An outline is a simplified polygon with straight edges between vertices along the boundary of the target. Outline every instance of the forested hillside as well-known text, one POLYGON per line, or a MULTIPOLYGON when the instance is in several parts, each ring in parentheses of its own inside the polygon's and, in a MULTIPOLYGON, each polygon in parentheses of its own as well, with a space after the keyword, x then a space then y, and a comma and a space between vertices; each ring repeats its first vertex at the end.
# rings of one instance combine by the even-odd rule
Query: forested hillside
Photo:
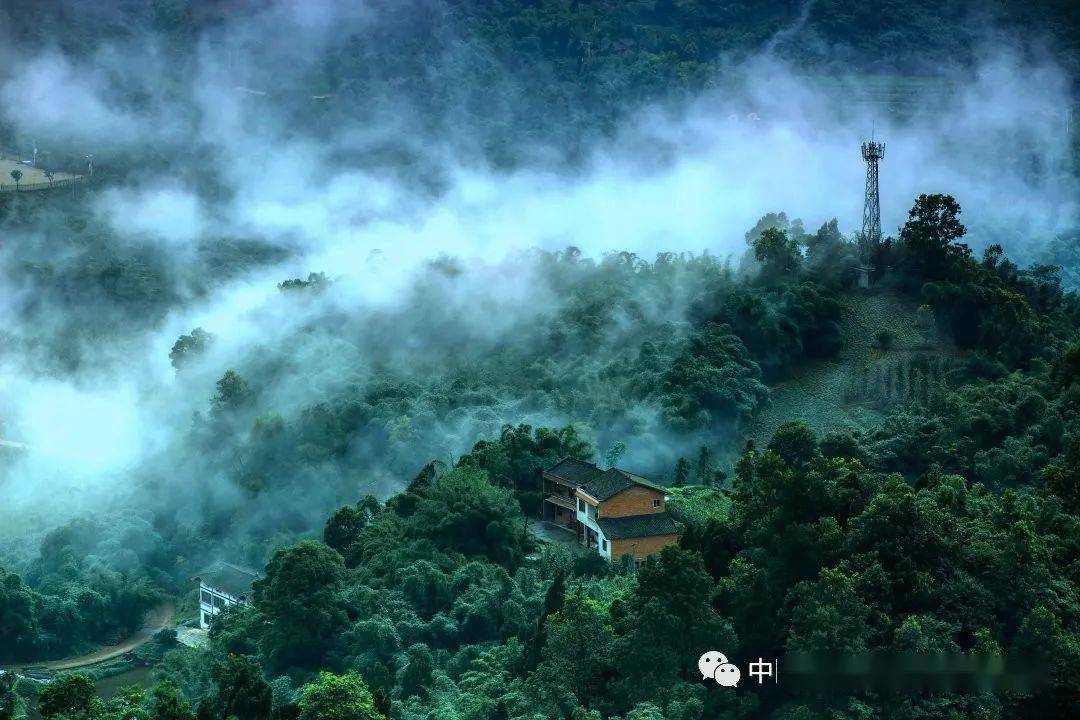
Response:
MULTIPOLYGON (((928 392, 897 402, 876 431, 817 433, 804 422, 780 426, 766 446, 743 451, 730 477, 705 453, 671 463, 667 484, 702 483, 726 499, 720 514, 695 510, 709 495, 689 494, 677 513, 683 527, 680 544, 637 572, 554 546, 538 548, 522 528, 537 503, 536 472, 564 456, 597 457, 581 430, 508 427, 450 464, 435 459, 400 495, 345 506, 328 519, 322 538, 284 547, 272 557, 252 608, 215 622, 207 647, 169 650, 159 671, 163 683, 148 699, 151 717, 164 717, 163 696, 203 717, 317 717, 319 698, 345 696, 366 717, 594 717, 801 717, 822 714, 936 717, 942 712, 1010 717, 1036 712, 1064 718, 1079 699, 1076 581, 1080 444, 1075 403, 1080 386, 1077 297, 1063 293, 1051 268, 1018 269, 992 249, 978 262, 963 244, 957 206, 947 196, 920 197, 884 265, 895 268, 881 283, 920 299, 963 352, 961 361, 928 392), (780 692, 727 694, 694 679, 702 638, 728 652, 781 657, 792 650, 1035 653, 1049 663, 1049 687, 1033 696, 972 695, 806 701, 780 692)), ((840 348, 835 328, 838 299, 854 291, 841 271, 846 245, 826 228, 811 236, 773 227, 747 235, 761 270, 741 278, 708 259, 660 258, 654 265, 615 255, 597 266, 569 254, 539 257, 578 311, 537 325, 549 365, 567 370, 541 383, 516 346, 502 347, 472 379, 446 379, 451 405, 429 411, 432 419, 482 407, 481 398, 529 397, 540 404, 583 395, 568 411, 607 427, 627 410, 597 402, 605 394, 657 408, 664 432, 728 438, 766 402, 765 384, 840 348), (632 312, 635 337, 616 341, 634 350, 605 369, 586 371, 571 360, 599 341, 586 330, 615 324, 611 312, 632 312), (662 296, 675 274, 696 278, 688 322, 648 329, 649 307, 614 298, 662 296), (525 374, 544 395, 497 379, 508 361, 507 378, 525 374), (605 302, 584 301, 603 286, 605 302)), ((253 498, 344 458, 333 450, 351 445, 333 427, 381 427, 384 440, 364 442, 368 452, 393 450, 394 416, 377 414, 376 396, 425 405, 434 388, 411 382, 390 393, 386 378, 353 400, 351 388, 336 404, 354 414, 348 423, 332 422, 334 407, 311 408, 294 425, 255 412, 256 393, 230 370, 193 432, 208 438, 201 457, 246 425, 240 483, 253 498)), ((101 560, 85 529, 76 524, 48 536, 26 586, 13 574, 5 583, 5 650, 16 658, 79 642, 69 629, 105 621, 89 600, 98 596, 130 623, 142 606, 76 569, 101 560), (73 626, 57 624, 53 605, 68 602, 86 616, 73 626), (65 602, 65 582, 86 587, 65 602), (68 557, 70 570, 55 566, 57 552, 68 557)), ((94 718, 143 704, 138 695, 87 706, 94 718)), ((144 555, 131 567, 176 571, 168 555, 144 555)), ((173 350, 179 366, 207 340, 195 333, 173 350)), ((283 283, 281 293, 316 293, 324 279, 283 283)), ((414 411, 416 431, 434 445, 441 429, 414 411)), ((185 555, 183 529, 159 527, 165 542, 185 555)))
POLYGON ((1075 111, 1080 58, 1080 18, 1075 2, 709 2, 694 0, 429 0, 308 3, 180 0, 111 4, 45 0, 0 5, 0 160, 51 175, 31 189, 0 177, 0 662, 0 720, 862 720, 1071 718, 1080 716, 1080 173, 1075 111), (612 562, 539 523, 544 471, 567 457, 639 474, 662 495, 679 540, 645 560, 612 562), (796 659, 862 656, 969 656, 1028 674, 1030 685, 912 690, 888 686, 807 691, 795 678, 796 659), (202 630, 198 577, 219 560, 258 570, 251 595, 202 630), (725 687, 702 677, 697 658, 707 650, 779 663, 778 681, 725 687), (861 236, 865 169, 858 143, 883 137, 880 243, 861 236), (154 636, 130 652, 41 680, 43 664, 154 636), (176 610, 171 626, 155 635, 143 622, 176 610))
MULTIPOLYGON (((127 89, 111 99, 142 109, 176 99, 197 63, 200 38, 228 57, 220 71, 233 91, 268 100, 294 124, 323 133, 341 123, 382 121, 388 108, 410 120, 413 132, 444 140, 464 124, 478 130, 461 152, 482 152, 496 163, 513 165, 534 157, 530 145, 563 145, 569 159, 583 154, 597 137, 613 133, 628 112, 651 100, 682 101, 708 88, 733 88, 747 71, 742 63, 766 50, 804 74, 827 82, 840 78, 847 101, 907 114, 969 81, 960 70, 977 64, 989 50, 1012 50, 1040 60, 1047 52, 1074 79, 1080 69, 1080 12, 1070 0, 1033 0, 993 4, 971 0, 910 0, 870 5, 837 0, 765 0, 757 2, 690 0, 547 0, 479 2, 472 0, 375 0, 349 11, 337 32, 308 37, 323 30, 316 10, 306 17, 292 49, 259 40, 290 20, 288 11, 270 1, 212 3, 198 0, 166 0, 126 6, 123 13, 52 0, 0 12, 19 44, 59 48, 72 59, 90 59, 104 48, 154 43, 151 68, 112 81, 127 89), (150 71, 155 82, 143 85, 142 73, 150 71), (256 15, 254 27, 236 19, 256 15)), ((181 157, 158 149, 124 162, 185 164, 181 157)), ((393 163, 416 148, 381 148, 393 163)), ((191 119, 183 116, 169 118, 169 125, 191 119)))

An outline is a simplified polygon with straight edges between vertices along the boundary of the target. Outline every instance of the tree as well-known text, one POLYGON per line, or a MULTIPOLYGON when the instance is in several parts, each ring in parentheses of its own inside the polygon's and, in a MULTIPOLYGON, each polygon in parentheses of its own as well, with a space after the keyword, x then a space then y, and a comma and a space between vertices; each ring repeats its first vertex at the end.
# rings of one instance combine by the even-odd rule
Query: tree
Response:
POLYGON ((838 569, 826 569, 821 570, 819 579, 814 582, 804 581, 795 588, 795 604, 792 611, 791 628, 788 644, 788 649, 817 652, 839 652, 852 653, 865 651, 869 643, 869 623, 871 608, 863 601, 857 586, 857 578, 838 569))
POLYGON ((431 684, 434 662, 430 648, 422 643, 416 643, 408 648, 405 658, 405 662, 398 672, 397 680, 403 698, 407 698, 417 695, 425 696, 429 685, 431 684))
POLYGON ((0 675, 0 720, 13 720, 16 711, 18 702, 18 697, 15 687, 17 683, 17 677, 15 673, 11 672, 5 672, 0 675))
POLYGON ((967 245, 958 242, 966 232, 966 227, 959 222, 960 206, 951 196, 941 194, 923 195, 919 196, 909 213, 909 218, 901 230, 899 247, 902 264, 909 276, 918 281, 941 280, 953 276, 958 262, 970 258, 971 252, 967 245))
POLYGON ((1049 464, 1043 472, 1046 489, 1058 497, 1067 511, 1071 513, 1080 515, 1080 438, 1076 438, 1070 444, 1066 451, 1063 462, 1049 464))
POLYGON ((315 667, 333 643, 347 619, 337 600, 336 594, 344 576, 345 569, 342 557, 334 550, 321 543, 308 540, 276 552, 266 567, 266 577, 254 583, 255 604, 271 623, 263 639, 263 648, 274 666, 284 668, 291 666, 315 667))
POLYGON ((38 596, 24 584, 21 577, 14 573, 7 573, 0 567, 0 658, 16 659, 20 655, 25 655, 36 650, 39 639, 39 615, 34 609, 41 604, 38 596))
POLYGON ((755 257, 762 266, 762 274, 766 279, 775 280, 791 277, 797 273, 801 264, 802 258, 797 241, 789 236, 785 230, 778 228, 768 228, 751 242, 755 257))
POLYGON ((792 421, 780 425, 775 431, 767 449, 777 454, 789 467, 796 467, 808 463, 818 453, 818 445, 816 436, 812 428, 805 421, 792 421))
MULTIPOLYGON (((170 361, 174 368, 178 370, 205 352, 213 344, 214 336, 198 326, 189 334, 180 336, 171 348, 169 355, 170 361)), ((222 388, 219 380, 218 390, 220 395, 222 388)))
POLYGON ((246 381, 234 370, 228 369, 216 384, 217 390, 211 401, 214 413, 235 412, 245 407, 252 401, 252 392, 246 381))
POLYGON ((564 606, 566 590, 565 581, 565 572, 561 566, 556 571, 555 576, 545 595, 543 607, 536 623, 536 629, 528 644, 528 652, 526 656, 526 664, 529 669, 535 669, 540 659, 541 652, 547 641, 547 622, 552 616, 561 611, 564 606))
POLYGON ((605 464, 607 468, 614 468, 626 450, 626 444, 620 441, 617 441, 612 444, 605 454, 605 464))
POLYGON ((695 481, 699 484, 706 486, 711 485, 715 478, 716 469, 712 456, 712 452, 708 446, 702 445, 699 450, 698 458, 695 470, 695 481))
POLYGON ((681 487, 686 484, 690 474, 691 467, 689 461, 682 457, 677 460, 675 467, 673 479, 672 483, 673 487, 681 487))
POLYGON ((348 550, 360 537, 363 530, 382 507, 374 496, 369 495, 354 506, 345 506, 338 509, 328 520, 324 528, 324 542, 347 558, 349 554, 348 550))
POLYGON ((751 358, 741 339, 726 325, 709 323, 691 336, 686 347, 663 376, 663 402, 671 423, 678 425, 703 426, 719 420, 748 419, 768 400, 768 390, 761 381, 761 369, 751 358))
POLYGON ((154 686, 151 694, 148 708, 150 720, 191 720, 194 716, 190 704, 184 699, 176 685, 170 679, 166 679, 154 686))
POLYGON ((699 638, 707 637, 716 645, 726 648, 736 648, 737 639, 729 623, 717 615, 711 604, 715 588, 712 578, 705 570, 702 556, 699 552, 668 546, 647 561, 637 573, 637 584, 631 596, 611 614, 616 617, 616 630, 619 636, 614 648, 613 661, 620 673, 619 688, 629 703, 644 700, 680 681, 693 678, 701 651, 699 638))
POLYGON ((561 567, 556 571, 554 579, 545 594, 543 610, 543 616, 548 616, 561 611, 564 604, 566 587, 565 580, 565 574, 561 567))
POLYGON ((23 172, 19 169, 15 169, 10 172, 10 175, 16 184, 16 188, 18 191, 20 182, 23 176, 23 172))
POLYGON ((62 676, 52 681, 43 689, 39 698, 38 708, 43 718, 65 717, 72 718, 82 716, 89 712, 92 703, 96 696, 95 685, 89 678, 80 674, 71 674, 62 676))
POLYGON ((1073 344, 1066 348, 1054 363, 1052 369, 1051 376, 1063 389, 1067 389, 1080 380, 1080 344, 1073 344))
POLYGON ((567 595, 562 609, 551 617, 546 626, 547 640, 542 652, 542 662, 538 672, 544 685, 551 688, 569 689, 581 704, 587 706, 602 693, 611 669, 614 634, 610 619, 604 607, 594 600, 575 594, 567 595))
POLYGON ((290 279, 278 284, 279 291, 284 292, 307 290, 313 293, 321 293, 331 286, 333 282, 322 272, 310 272, 306 281, 299 278, 290 279))
POLYGON ((301 691, 299 702, 300 711, 299 720, 382 720, 383 716, 375 709, 373 697, 363 679, 354 671, 341 676, 329 672, 321 672, 315 681, 304 686, 301 691))
POLYGON ((408 531, 418 537, 427 537, 435 541, 439 547, 471 557, 482 556, 508 567, 515 567, 524 555, 523 519, 521 509, 510 491, 492 484, 484 471, 469 467, 457 467, 417 493, 415 511, 408 522, 408 531))
POLYGON ((238 720, 269 720, 272 708, 272 690, 264 678, 259 664, 253 657, 230 654, 224 663, 219 664, 214 671, 216 691, 211 704, 217 718, 230 718, 234 717, 238 720))
POLYGON ((651 702, 643 702, 638 704, 625 716, 625 720, 665 720, 665 716, 659 707, 655 704, 651 702))
MULTIPOLYGON (((461 458, 457 465, 464 467, 470 466, 485 470, 491 480, 502 487, 511 488, 524 501, 523 494, 537 491, 539 472, 566 457, 587 460, 593 456, 593 450, 590 444, 581 438, 578 429, 572 425, 554 429, 545 427, 532 428, 529 424, 507 425, 502 426, 499 438, 495 441, 479 440, 469 453, 461 458)), ((536 504, 530 501, 529 508, 536 504)), ((538 493, 534 500, 539 501, 538 493)))

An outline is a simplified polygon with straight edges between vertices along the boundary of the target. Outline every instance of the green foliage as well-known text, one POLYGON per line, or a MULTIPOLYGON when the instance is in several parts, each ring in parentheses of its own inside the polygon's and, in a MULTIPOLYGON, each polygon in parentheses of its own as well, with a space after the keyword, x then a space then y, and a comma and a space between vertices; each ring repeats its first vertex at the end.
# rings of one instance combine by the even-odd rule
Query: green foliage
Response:
POLYGON ((614 662, 619 678, 614 684, 621 702, 630 703, 654 697, 681 680, 692 679, 701 653, 700 638, 708 638, 717 646, 734 649, 739 643, 731 624, 717 614, 712 605, 715 583, 705 570, 700 553, 667 546, 657 557, 650 558, 638 573, 636 586, 629 597, 612 608, 613 622, 619 637, 615 642, 614 662))
POLYGON ((768 446, 768 450, 776 454, 783 462, 792 467, 803 465, 815 457, 819 450, 816 436, 810 426, 801 421, 797 421, 783 424, 776 429, 768 446))
POLYGON ((796 239, 789 237, 786 231, 778 228, 773 227, 766 229, 751 242, 755 257, 761 265, 763 277, 769 281, 775 282, 790 278, 797 274, 801 265, 802 257, 796 239))
POLYGON ((314 541, 304 541, 296 545, 276 552, 268 564, 265 578, 255 582, 255 603, 271 624, 263 636, 262 649, 273 660, 274 667, 285 668, 295 665, 310 667, 319 661, 345 623, 345 614, 335 596, 344 576, 344 564, 340 555, 334 550, 314 541))
POLYGON ((691 463, 684 458, 680 457, 676 463, 673 474, 672 486, 677 488, 685 485, 690 477, 691 469, 691 463))
POLYGON ((731 419, 746 421, 766 402, 767 389, 760 381, 760 369, 750 358, 741 340, 726 326, 710 324, 694 335, 686 349, 664 376, 664 400, 668 416, 673 423, 691 426, 705 426, 731 419))
POLYGON ((337 675, 327 672, 321 672, 315 681, 306 685, 301 689, 298 704, 301 711, 298 720, 379 720, 385 716, 376 711, 372 696, 362 678, 355 673, 337 675))
POLYGON ((0 675, 0 720, 13 720, 19 703, 19 697, 16 691, 17 678, 14 673, 6 672, 0 675))
POLYGON ((426 696, 430 688, 434 666, 434 662, 430 648, 426 644, 416 643, 408 648, 397 676, 397 684, 400 689, 401 697, 407 699, 414 696, 426 696))
POLYGON ((171 348, 169 355, 170 363, 179 371, 182 367, 207 351, 214 341, 214 336, 198 326, 188 334, 180 336, 171 348))
POLYGON ((859 653, 867 650, 871 607, 862 599, 859 589, 859 578, 850 576, 837 569, 826 569, 821 570, 820 578, 816 582, 804 581, 795 587, 795 604, 792 610, 790 635, 788 641, 788 649, 812 652, 859 653))
POLYGON ((919 196, 911 210, 907 221, 901 230, 897 251, 901 268, 919 282, 942 280, 955 275, 960 265, 971 257, 971 250, 959 240, 966 234, 966 229, 959 220, 960 206, 951 196, 938 194, 924 195, 919 196))
POLYGON ((609 468, 615 467, 626 450, 626 444, 621 441, 617 441, 612 444, 604 455, 604 467, 609 468))
POLYGON ((169 679, 155 685, 150 695, 147 709, 150 720, 193 720, 194 716, 190 703, 184 698, 177 687, 169 679))
POLYGON ((283 292, 288 292, 301 291, 305 290, 314 293, 320 293, 327 289, 332 283, 323 272, 315 273, 309 273, 307 280, 298 278, 287 280, 278 284, 278 289, 283 292))
POLYGON ((68 674, 60 677, 49 683, 42 691, 39 697, 38 708, 42 716, 46 720, 59 717, 76 718, 86 717, 90 711, 95 695, 94 682, 82 674, 68 674))
POLYGON ((248 406, 252 399, 252 392, 247 382, 234 370, 228 369, 216 383, 216 392, 211 401, 213 412, 222 414, 240 411, 248 406))
POLYGON ((571 692, 578 702, 588 707, 603 695, 612 672, 614 631, 606 608, 598 602, 572 594, 565 598, 562 609, 550 617, 546 625, 547 636, 543 651, 543 659, 538 671, 540 681, 550 688, 561 687, 571 692))
POLYGON ((1080 437, 1073 439, 1066 451, 1062 462, 1048 464, 1043 472, 1044 481, 1046 489, 1058 497, 1067 511, 1076 515, 1080 515, 1080 437))
POLYGON ((263 677, 261 668, 254 658, 247 656, 230 655, 213 670, 216 687, 215 695, 199 711, 199 717, 203 716, 208 708, 213 717, 222 718, 234 717, 238 720, 269 720, 272 707, 272 691, 263 677))
POLYGON ((326 545, 336 550, 344 557, 349 557, 352 553, 351 549, 359 540, 364 529, 381 510, 381 505, 374 496, 369 495, 354 506, 345 506, 336 511, 327 521, 324 530, 324 541, 326 545))
POLYGON ((160 561, 164 540, 146 521, 122 516, 78 519, 56 527, 42 538, 37 560, 27 566, 22 575, 0 568, 0 660, 25 661, 46 656, 58 656, 82 645, 133 631, 141 626, 144 613, 161 600, 162 592, 151 584, 154 563, 160 561))
POLYGON ((464 466, 438 478, 428 487, 418 491, 416 503, 406 525, 432 540, 438 547, 470 557, 481 556, 509 567, 516 566, 524 552, 523 521, 520 509, 510 492, 491 483, 485 472, 464 466))
POLYGON ((528 424, 503 425, 496 441, 482 440, 476 443, 470 451, 459 460, 458 465, 462 467, 475 467, 486 471, 490 479, 501 487, 512 489, 521 501, 523 509, 533 509, 540 500, 539 476, 542 470, 567 457, 588 460, 593 456, 593 450, 589 442, 584 439, 577 428, 571 425, 555 429, 543 427, 533 428, 528 424))

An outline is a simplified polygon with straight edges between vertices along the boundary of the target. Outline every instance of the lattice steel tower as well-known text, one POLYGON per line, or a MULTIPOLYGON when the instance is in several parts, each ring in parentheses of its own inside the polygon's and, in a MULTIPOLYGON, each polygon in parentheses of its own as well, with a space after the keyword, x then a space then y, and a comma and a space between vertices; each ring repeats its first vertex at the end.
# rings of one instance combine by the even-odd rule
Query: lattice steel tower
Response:
POLYGON ((866 181, 862 227, 862 238, 864 245, 864 253, 872 254, 880 244, 882 235, 881 230, 879 190, 879 162, 884 156, 885 147, 883 143, 879 143, 872 140, 861 145, 862 156, 867 165, 866 181))

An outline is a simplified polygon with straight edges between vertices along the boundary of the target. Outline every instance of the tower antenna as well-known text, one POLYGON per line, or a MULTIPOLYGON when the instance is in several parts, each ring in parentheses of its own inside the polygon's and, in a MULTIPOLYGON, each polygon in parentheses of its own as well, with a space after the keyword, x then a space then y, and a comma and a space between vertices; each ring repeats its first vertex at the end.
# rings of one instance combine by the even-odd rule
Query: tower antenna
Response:
POLYGON ((862 226, 863 255, 862 262, 869 262, 875 253, 880 244, 882 236, 881 232, 879 186, 879 161, 884 158, 885 150, 885 145, 872 139, 861 144, 862 156, 867 165, 862 226))

